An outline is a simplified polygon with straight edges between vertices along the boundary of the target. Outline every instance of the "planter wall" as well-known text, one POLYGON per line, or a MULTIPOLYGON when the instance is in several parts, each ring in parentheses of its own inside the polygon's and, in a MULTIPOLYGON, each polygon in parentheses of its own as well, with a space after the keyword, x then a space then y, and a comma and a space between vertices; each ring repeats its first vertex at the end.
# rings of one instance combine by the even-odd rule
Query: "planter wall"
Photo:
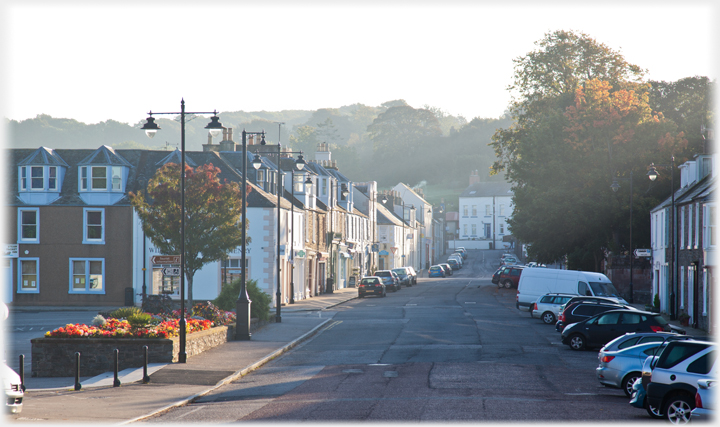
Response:
MULTIPOLYGON (((119 349, 119 370, 142 367, 144 363, 144 346, 148 346, 148 363, 169 363, 178 361, 179 345, 179 336, 170 339, 122 338, 43 338, 31 339, 32 351, 31 349, 32 377, 73 377, 75 373, 75 353, 80 351, 80 376, 93 376, 114 370, 114 350, 119 349)), ((226 326, 222 326, 186 335, 186 351, 188 358, 232 339, 231 330, 226 326)))

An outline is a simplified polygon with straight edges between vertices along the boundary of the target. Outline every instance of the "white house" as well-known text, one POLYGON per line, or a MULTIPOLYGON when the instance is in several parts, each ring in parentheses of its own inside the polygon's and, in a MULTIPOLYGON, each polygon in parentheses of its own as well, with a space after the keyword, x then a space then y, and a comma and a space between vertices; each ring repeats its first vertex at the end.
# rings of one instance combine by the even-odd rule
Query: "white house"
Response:
POLYGON ((509 247, 509 243, 503 243, 503 237, 511 235, 507 225, 507 220, 512 217, 513 209, 511 184, 504 182, 475 182, 464 190, 459 197, 459 225, 458 240, 474 241, 478 243, 463 243, 467 248, 484 249, 493 249, 509 247))

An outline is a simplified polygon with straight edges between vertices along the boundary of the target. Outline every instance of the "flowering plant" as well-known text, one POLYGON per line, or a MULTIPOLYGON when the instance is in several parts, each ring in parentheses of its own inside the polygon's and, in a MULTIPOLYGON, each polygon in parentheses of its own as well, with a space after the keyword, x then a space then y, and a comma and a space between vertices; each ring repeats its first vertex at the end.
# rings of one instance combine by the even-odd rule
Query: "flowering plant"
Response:
MULTIPOLYGON (((77 337, 137 338, 171 338, 179 335, 179 319, 171 319, 165 320, 155 325, 139 328, 133 328, 127 320, 120 320, 113 318, 108 318, 105 324, 96 326, 90 326, 83 324, 68 324, 64 327, 58 328, 52 331, 46 332, 45 336, 58 338, 77 337)), ((209 329, 214 325, 210 320, 200 320, 191 318, 186 320, 186 333, 191 333, 209 329)))

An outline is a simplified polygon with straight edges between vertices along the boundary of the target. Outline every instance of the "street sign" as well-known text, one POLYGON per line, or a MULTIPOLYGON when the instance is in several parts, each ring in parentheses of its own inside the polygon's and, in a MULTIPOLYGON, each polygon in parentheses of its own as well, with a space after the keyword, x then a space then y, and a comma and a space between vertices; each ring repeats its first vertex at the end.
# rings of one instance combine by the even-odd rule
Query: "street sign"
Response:
POLYGON ((151 262, 156 265, 169 264, 181 264, 181 255, 158 255, 151 257, 151 262))
POLYGON ((164 267, 162 271, 164 276, 176 277, 180 276, 181 272, 181 271, 180 267, 164 267))
POLYGON ((393 256, 395 254, 398 248, 396 247, 391 247, 391 252, 392 250, 393 256))
POLYGON ((637 257, 650 257, 652 256, 651 249, 637 249, 634 251, 634 255, 637 257))

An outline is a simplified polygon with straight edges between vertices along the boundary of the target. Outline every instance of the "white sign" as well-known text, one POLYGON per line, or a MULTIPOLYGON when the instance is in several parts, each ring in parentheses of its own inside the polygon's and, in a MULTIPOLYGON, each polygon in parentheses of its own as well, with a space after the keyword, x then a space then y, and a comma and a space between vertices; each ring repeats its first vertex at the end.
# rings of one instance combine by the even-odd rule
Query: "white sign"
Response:
POLYGON ((180 267, 164 267, 162 271, 163 275, 166 276, 175 277, 179 277, 181 271, 180 267))
POLYGON ((6 244, 6 246, 5 250, 3 254, 4 257, 15 258, 17 258, 19 253, 18 244, 6 244))
POLYGON ((637 249, 634 251, 634 255, 637 257, 650 257, 652 256, 651 249, 637 249))

